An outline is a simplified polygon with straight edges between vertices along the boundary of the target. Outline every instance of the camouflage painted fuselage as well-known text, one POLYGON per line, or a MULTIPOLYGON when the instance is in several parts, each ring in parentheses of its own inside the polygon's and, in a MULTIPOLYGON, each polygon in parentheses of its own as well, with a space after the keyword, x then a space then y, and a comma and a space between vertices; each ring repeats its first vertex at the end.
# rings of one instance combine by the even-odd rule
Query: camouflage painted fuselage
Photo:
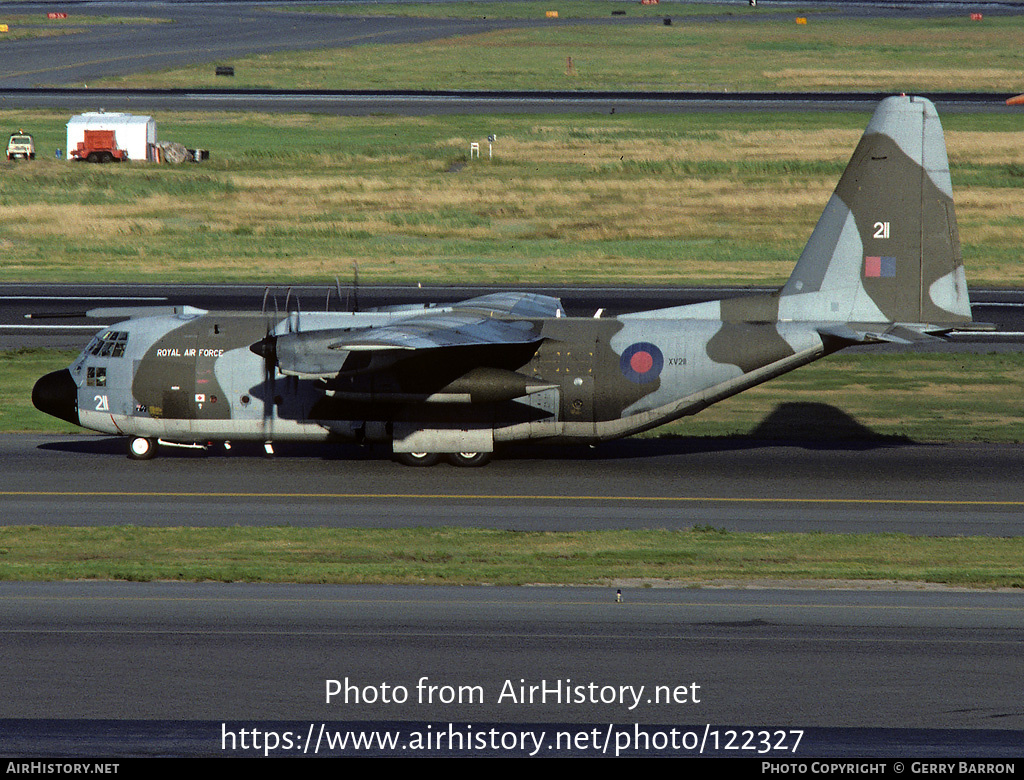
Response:
MULTIPOLYGON (((69 369, 76 386, 77 423, 97 431, 178 441, 323 439, 329 437, 359 441, 396 441, 397 446, 491 449, 494 442, 539 438, 589 442, 632 434, 690 413, 826 353, 823 338, 803 328, 775 323, 609 319, 554 317, 542 319, 506 318, 536 337, 510 350, 440 348, 418 351, 384 372, 339 371, 332 377, 306 378, 285 374, 251 348, 268 334, 287 338, 290 319, 274 323, 262 315, 226 312, 140 318, 116 325, 98 336, 69 369), (104 349, 104 334, 126 334, 118 355, 104 349)), ((301 316, 304 333, 360 329, 400 322, 409 315, 336 313, 301 316)))

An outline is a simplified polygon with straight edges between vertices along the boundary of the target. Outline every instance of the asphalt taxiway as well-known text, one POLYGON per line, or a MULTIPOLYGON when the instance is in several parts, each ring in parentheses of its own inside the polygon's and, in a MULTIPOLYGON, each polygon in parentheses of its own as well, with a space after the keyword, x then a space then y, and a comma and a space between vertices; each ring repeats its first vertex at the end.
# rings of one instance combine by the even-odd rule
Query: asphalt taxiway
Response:
MULTIPOLYGON (((95 89, 95 80, 189 65, 216 67, 253 54, 418 43, 514 28, 578 26, 603 26, 613 36, 616 26, 663 25, 664 17, 604 16, 589 19, 497 18, 450 19, 323 14, 302 3, 218 2, 80 2, 74 4, 66 24, 71 33, 6 41, 0 53, 0 109, 57 108, 72 111, 94 108, 140 112, 183 110, 215 110, 327 113, 349 115, 388 113, 413 115, 467 113, 659 113, 729 111, 867 110, 885 95, 862 93, 741 93, 710 89, 696 92, 625 92, 546 91, 543 83, 530 92, 465 91, 461 83, 440 84, 437 91, 398 91, 336 90, 326 83, 317 90, 231 90, 232 80, 224 77, 221 89, 183 90, 127 90, 95 89), (76 28, 75 20, 101 16, 76 28)), ((817 9, 823 16, 890 17, 946 16, 967 11, 955 3, 849 3, 839 7, 811 2, 800 5, 817 9)), ((1012 94, 958 92, 929 94, 943 114, 959 112, 1015 112, 1004 103, 1012 94)), ((776 19, 784 3, 772 3, 773 12, 739 16, 711 9, 707 15, 687 15, 687 21, 701 19, 724 23, 753 23, 776 19)), ((32 29, 31 16, 53 10, 53 5, 38 3, 5 3, 6 13, 25 15, 18 26, 32 29)), ((997 16, 1024 12, 1021 3, 1005 2, 968 6, 997 16)), ((367 61, 367 68, 388 68, 388 62, 367 61)))
MULTIPOLYGON (((391 462, 386 453, 352 446, 279 444, 275 459, 262 458, 260 446, 237 444, 229 454, 216 447, 207 452, 166 448, 154 461, 128 461, 122 437, 27 435, 0 436, 0 503, 5 525, 135 525, 392 527, 451 526, 551 531, 709 526, 739 531, 898 532, 911 534, 1016 536, 1024 532, 1024 448, 1011 445, 926 445, 881 437, 856 443, 734 438, 620 441, 591 448, 530 447, 510 450, 483 469, 461 469, 445 465, 414 470, 391 462)), ((801 404, 777 410, 763 425, 786 431, 786 416, 817 417, 822 427, 833 431, 850 422, 837 410, 824 404, 801 404)))
MULTIPOLYGON (((42 84, 86 87, 95 79, 201 63, 210 63, 253 54, 381 44, 415 43, 449 36, 485 32, 511 24, 484 20, 425 19, 384 17, 365 18, 310 12, 287 4, 219 2, 108 2, 72 4, 64 10, 70 14, 66 25, 78 31, 70 34, 27 38, 6 42, 0 55, 0 83, 5 87, 30 87, 42 84), (93 23, 75 29, 76 17, 116 17, 109 23, 93 23)), ((5 13, 43 16, 55 7, 44 3, 5 3, 5 13)))

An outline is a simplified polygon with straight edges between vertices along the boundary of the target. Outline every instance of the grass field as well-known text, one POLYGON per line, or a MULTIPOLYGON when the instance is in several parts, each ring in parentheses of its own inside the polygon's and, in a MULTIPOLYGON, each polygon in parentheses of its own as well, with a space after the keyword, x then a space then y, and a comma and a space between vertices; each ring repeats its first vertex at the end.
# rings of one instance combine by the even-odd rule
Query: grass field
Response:
POLYGON ((35 381, 45 374, 68 366, 77 354, 69 351, 42 349, 0 350, 0 432, 46 431, 59 432, 81 432, 81 428, 60 421, 36 410, 31 403, 31 390, 35 381))
MULTIPOLYGON (((0 163, 0 280, 105 281, 326 281, 350 275, 353 261, 366 281, 541 283, 778 284, 785 280, 867 122, 867 114, 364 117, 227 114, 166 114, 159 117, 159 138, 211 149, 210 162, 177 167, 142 164, 99 166, 53 160, 53 149, 64 146, 66 114, 6 111, 7 126, 35 131, 39 158, 32 163, 0 163), (469 142, 483 142, 484 160, 468 160, 469 142), (493 160, 487 160, 487 134, 497 133, 493 160)), ((1024 138, 1017 116, 946 116, 945 122, 968 278, 972 285, 1020 286, 1024 281, 1019 249, 1024 216, 1024 138)))
MULTIPOLYGON (((212 160, 200 166, 84 166, 55 161, 52 150, 64 147, 66 114, 22 111, 3 114, 10 130, 22 127, 37 133, 36 164, 5 167, 0 178, 0 280, 328 281, 358 264, 365 281, 543 283, 774 284, 783 282, 860 136, 867 114, 808 114, 369 117, 164 113, 157 117, 160 137, 212 150, 212 160), (470 142, 483 143, 484 160, 468 160, 470 142), (486 160, 486 137, 497 134, 493 160, 486 160)), ((790 14, 751 10, 744 4, 642 7, 633 3, 570 3, 564 12, 609 21, 612 9, 653 16, 647 23, 546 25, 412 44, 256 56, 235 60, 234 87, 307 88, 738 89, 1019 90, 1019 52, 1024 41, 1024 17, 853 20, 812 17, 808 26, 794 24, 790 14), (681 16, 690 12, 728 14, 727 21, 681 16), (659 23, 668 12, 682 17, 671 27, 659 23)), ((1024 221, 1024 136, 1017 116, 944 116, 969 280, 974 285, 1020 286, 1024 281, 1018 250, 1024 221)), ((403 5, 318 6, 318 12, 542 16, 542 3, 403 5)), ((206 65, 108 81, 109 86, 197 88, 227 85, 206 65)))
POLYGON ((33 14, 5 14, 0 4, 0 25, 8 24, 8 32, 0 32, 0 45, 6 41, 74 34, 93 26, 104 25, 147 24, 157 23, 161 20, 154 19, 70 14, 66 19, 48 19, 45 12, 33 14))

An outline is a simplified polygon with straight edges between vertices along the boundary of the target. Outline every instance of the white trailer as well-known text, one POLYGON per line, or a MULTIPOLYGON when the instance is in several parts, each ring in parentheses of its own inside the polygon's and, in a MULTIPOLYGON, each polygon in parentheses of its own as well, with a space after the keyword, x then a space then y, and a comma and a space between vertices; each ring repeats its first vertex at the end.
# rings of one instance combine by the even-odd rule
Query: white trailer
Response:
POLYGON ((151 116, 140 116, 124 113, 109 113, 100 111, 84 113, 71 118, 67 124, 67 136, 66 159, 71 159, 71 152, 84 139, 86 130, 114 130, 117 148, 125 150, 130 161, 151 161, 157 139, 156 122, 151 116))

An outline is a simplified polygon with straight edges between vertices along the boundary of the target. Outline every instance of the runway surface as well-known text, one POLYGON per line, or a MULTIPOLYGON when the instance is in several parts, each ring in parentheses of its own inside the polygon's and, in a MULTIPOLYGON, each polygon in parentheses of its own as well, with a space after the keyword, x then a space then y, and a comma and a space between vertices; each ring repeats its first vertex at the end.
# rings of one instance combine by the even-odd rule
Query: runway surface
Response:
MULTIPOLYGON (((0 60, 0 83, 5 87, 30 87, 42 84, 85 86, 94 79, 201 63, 214 63, 221 59, 262 53, 342 47, 370 44, 402 44, 487 31, 513 25, 477 20, 341 17, 318 13, 305 13, 287 4, 239 3, 110 2, 69 5, 69 26, 80 16, 106 16, 154 20, 150 22, 88 26, 79 33, 50 37, 30 38, 6 42, 0 60)), ((44 14, 55 7, 44 3, 4 3, 7 14, 44 14)))
MULTIPOLYGON (((328 731, 436 730, 534 732, 588 732, 633 734, 635 723, 657 730, 720 734, 719 755, 756 755, 756 747, 724 749, 726 731, 767 730, 786 747, 773 757, 872 756, 1018 757, 1024 719, 1017 682, 1024 676, 1024 598, 1018 593, 630 590, 618 605, 611 589, 350 587, 104 583, 0 584, 6 690, 19 692, 0 699, 0 752, 6 755, 218 755, 225 730, 237 735, 242 728, 306 735, 326 723, 328 731), (349 692, 327 700, 328 679, 349 692)), ((564 753, 545 741, 545 755, 564 753)), ((405 745, 388 754, 410 755, 405 745)), ((589 746, 575 754, 600 754, 589 746)))
MULTIPOLYGON (((137 462, 126 459, 126 439, 86 436, 11 435, 0 436, 0 503, 6 525, 265 525, 377 527, 449 526, 558 531, 633 528, 688 528, 702 524, 737 531, 903 532, 908 534, 1017 536, 1024 531, 1024 448, 1010 445, 921 445, 882 439, 873 442, 808 444, 737 439, 630 440, 589 448, 533 447, 511 450, 484 469, 459 469, 444 465, 414 470, 391 462, 384 453, 343 446, 278 445, 276 458, 269 460, 257 454, 262 448, 238 444, 229 455, 169 449, 154 461, 137 462)), ((821 415, 822 426, 837 426, 841 413, 824 406, 795 413, 821 415)))

